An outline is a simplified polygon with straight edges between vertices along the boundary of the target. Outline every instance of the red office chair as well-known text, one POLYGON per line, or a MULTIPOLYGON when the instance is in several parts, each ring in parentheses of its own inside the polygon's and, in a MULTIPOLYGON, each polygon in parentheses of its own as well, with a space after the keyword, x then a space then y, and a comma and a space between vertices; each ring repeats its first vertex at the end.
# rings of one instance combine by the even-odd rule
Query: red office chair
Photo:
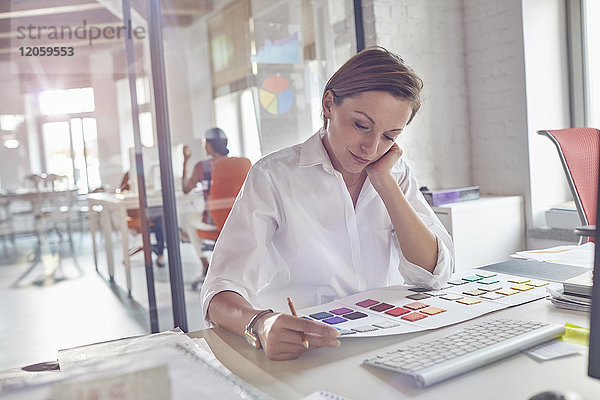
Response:
MULTIPOLYGON (((207 202, 207 206, 212 219, 215 225, 212 229, 198 229, 197 234, 200 238, 213 241, 217 239, 232 208, 235 200, 246 178, 251 166, 251 160, 241 157, 225 157, 216 161, 211 172, 211 182, 207 202)), ((208 268, 208 260, 203 256, 201 260, 205 270, 202 277, 192 283, 192 288, 196 289, 201 282, 208 268)))
MULTIPOLYGON (((579 214, 582 225, 594 225, 596 221, 596 211, 598 183, 598 171, 600 159, 599 155, 600 147, 600 130, 593 128, 570 128, 559 130, 538 130, 538 134, 548 136, 556 146, 579 214)), ((586 236, 594 230, 582 228, 577 228, 576 233, 586 236)))

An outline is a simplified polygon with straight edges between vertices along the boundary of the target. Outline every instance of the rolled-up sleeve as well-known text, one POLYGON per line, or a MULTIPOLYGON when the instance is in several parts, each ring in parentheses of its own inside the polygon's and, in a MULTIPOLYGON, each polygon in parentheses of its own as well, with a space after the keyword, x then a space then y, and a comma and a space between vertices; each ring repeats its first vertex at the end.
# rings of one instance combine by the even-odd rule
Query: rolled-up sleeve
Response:
POLYGON ((203 317, 208 326, 213 326, 212 322, 208 318, 208 307, 213 297, 221 291, 232 291, 238 293, 251 303, 255 303, 256 293, 264 286, 268 284, 271 278, 275 273, 272 263, 266 262, 268 246, 271 242, 279 223, 280 207, 277 198, 277 193, 268 176, 259 166, 255 165, 251 169, 228 218, 216 242, 209 269, 201 290, 202 308, 203 317))
POLYGON ((424 223, 436 237, 438 250, 436 265, 432 273, 417 265, 407 260, 403 255, 397 240, 393 240, 399 254, 400 262, 398 268, 405 280, 406 284, 430 287, 434 289, 439 289, 443 287, 449 279, 454 269, 454 248, 451 237, 429 205, 418 188, 416 179, 407 164, 402 162, 396 171, 401 189, 415 211, 424 223))

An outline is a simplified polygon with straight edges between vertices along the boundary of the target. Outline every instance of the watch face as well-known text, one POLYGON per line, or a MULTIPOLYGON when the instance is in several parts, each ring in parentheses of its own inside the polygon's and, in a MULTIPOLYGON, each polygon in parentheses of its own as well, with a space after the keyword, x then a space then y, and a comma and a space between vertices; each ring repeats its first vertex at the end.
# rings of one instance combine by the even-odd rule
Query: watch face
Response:
POLYGON ((253 348, 258 349, 260 348, 260 342, 258 338, 254 333, 249 331, 244 331, 244 336, 246 340, 253 348))

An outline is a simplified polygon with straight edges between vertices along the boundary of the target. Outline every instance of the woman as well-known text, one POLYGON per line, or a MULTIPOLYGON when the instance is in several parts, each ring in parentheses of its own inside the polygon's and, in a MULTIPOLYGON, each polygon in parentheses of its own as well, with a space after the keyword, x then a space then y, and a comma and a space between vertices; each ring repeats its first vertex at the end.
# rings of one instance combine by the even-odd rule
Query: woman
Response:
POLYGON ((328 81, 322 99, 323 128, 304 143, 278 151, 263 158, 253 166, 215 247, 211 267, 202 290, 204 316, 207 321, 244 336, 256 347, 263 347, 268 357, 275 360, 293 359, 305 352, 304 339, 308 339, 309 348, 338 346, 337 329, 286 314, 286 297, 291 297, 299 308, 321 304, 368 289, 404 283, 440 288, 448 279, 453 268, 453 249, 449 236, 418 190, 418 186, 395 141, 420 108, 421 79, 396 56, 380 47, 364 50, 347 61, 328 81))

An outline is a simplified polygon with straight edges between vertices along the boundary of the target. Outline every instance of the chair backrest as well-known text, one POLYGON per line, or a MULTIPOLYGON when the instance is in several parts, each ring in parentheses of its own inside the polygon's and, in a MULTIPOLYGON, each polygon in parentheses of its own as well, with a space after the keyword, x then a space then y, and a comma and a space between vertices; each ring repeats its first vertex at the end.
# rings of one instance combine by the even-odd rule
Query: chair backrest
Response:
POLYGON ((219 232, 220 232, 231 210, 235 200, 246 178, 251 166, 251 160, 241 157, 225 157, 215 162, 211 175, 211 182, 208 200, 208 208, 212 218, 219 232))
POLYGON ((593 128, 568 128, 570 129, 537 131, 538 133, 549 137, 556 146, 581 220, 583 225, 593 225, 596 221, 596 204, 597 200, 600 141, 600 130, 593 128))

